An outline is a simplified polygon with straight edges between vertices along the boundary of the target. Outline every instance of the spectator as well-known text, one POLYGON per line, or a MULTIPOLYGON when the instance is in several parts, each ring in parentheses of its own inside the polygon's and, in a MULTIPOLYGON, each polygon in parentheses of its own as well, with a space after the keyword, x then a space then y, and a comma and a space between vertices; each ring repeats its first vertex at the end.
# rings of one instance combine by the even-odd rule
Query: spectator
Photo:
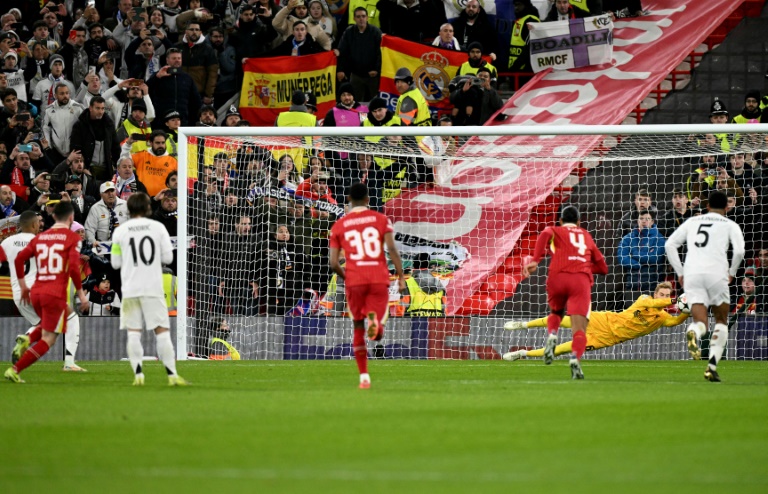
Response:
MULTIPOLYGON (((383 98, 377 97, 372 99, 368 105, 368 111, 367 116, 362 125, 366 127, 397 126, 402 125, 400 118, 396 116, 392 111, 388 109, 386 102, 383 98)), ((373 142, 377 142, 381 140, 382 136, 366 136, 366 140, 373 142)))
POLYGON ((124 57, 127 70, 128 77, 138 79, 145 81, 156 74, 161 69, 160 56, 166 53, 167 50, 172 47, 171 43, 161 30, 156 30, 154 35, 150 29, 142 29, 137 37, 130 42, 125 51, 124 57))
POLYGON ((191 76, 181 71, 182 59, 181 51, 175 48, 170 48, 167 53, 166 60, 167 65, 163 67, 147 81, 150 96, 156 104, 155 109, 157 113, 162 115, 171 110, 176 110, 179 114, 182 125, 188 125, 190 115, 197 115, 202 103, 199 92, 191 76))
POLYGON ((362 7, 357 7, 354 12, 355 25, 347 28, 343 34, 338 49, 334 51, 338 57, 337 79, 341 83, 346 77, 351 82, 355 91, 355 101, 369 101, 378 94, 381 68, 381 51, 380 47, 382 33, 378 28, 368 23, 368 14, 366 9, 362 7))
POLYGON ((2 108, 0 111, 0 131, 10 126, 11 120, 17 113, 25 113, 30 116, 29 111, 25 102, 18 100, 17 93, 13 88, 6 88, 0 92, 0 97, 2 100, 2 108))
POLYGON ((67 37, 66 41, 58 53, 64 61, 66 79, 72 81, 75 86, 79 86, 85 80, 89 67, 88 55, 85 49, 86 37, 86 27, 79 26, 72 29, 75 33, 74 40, 71 36, 67 37))
POLYGON ((203 104, 208 105, 213 104, 213 97, 218 76, 219 64, 217 54, 211 45, 205 42, 207 38, 202 34, 199 22, 193 21, 188 24, 183 39, 175 46, 181 51, 182 61, 182 70, 191 76, 198 92, 202 97, 203 104))
MULTIPOLYGON (((705 135, 703 139, 699 138, 698 142, 699 146, 710 148, 715 152, 729 153, 736 144, 736 138, 732 134, 724 133, 713 134, 705 135)), ((729 113, 724 103, 720 101, 718 97, 715 97, 711 107, 710 116, 710 123, 715 124, 724 124, 728 122, 729 118, 729 113)))
MULTIPOLYGON (((247 4, 243 6, 239 13, 238 29, 231 33, 229 40, 231 44, 235 47, 237 60, 243 62, 245 58, 250 58, 262 56, 271 48, 270 43, 274 40, 280 40, 271 23, 267 26, 256 16, 256 8, 252 5, 247 4)), ((242 73, 238 72, 238 77, 242 77, 242 73)))
POLYGON ((192 293, 199 294, 197 304, 201 311, 205 312, 224 313, 223 307, 217 306, 212 309, 211 304, 222 303, 218 296, 220 282, 224 275, 221 263, 212 262, 221 257, 224 250, 223 233, 221 232, 219 218, 214 213, 203 219, 204 227, 200 233, 196 235, 195 247, 189 250, 190 256, 190 277, 192 293))
MULTIPOLYGON (((265 35, 264 39, 266 44, 270 47, 276 46, 280 41, 279 35, 273 26, 274 19, 279 11, 283 8, 280 4, 280 1, 270 0, 259 0, 253 4, 254 11, 265 27, 265 35)), ((242 29, 242 19, 237 29, 242 29)))
POLYGON ((88 298, 90 305, 88 315, 95 316, 119 316, 120 312, 121 304, 119 295, 111 288, 111 283, 107 274, 102 274, 97 283, 92 286, 88 291, 88 298))
POLYGON ((49 37, 49 30, 46 21, 41 19, 34 22, 33 27, 33 37, 26 43, 31 50, 37 45, 41 45, 47 48, 49 52, 53 53, 57 52, 60 46, 55 40, 49 37))
POLYGON ((314 127, 318 124, 315 116, 309 113, 306 105, 307 101, 307 96, 302 91, 295 91, 292 95, 290 109, 279 114, 276 120, 275 126, 282 127, 314 127))
MULTIPOLYGON (((64 190, 69 196, 75 211, 75 221, 82 224, 86 220, 91 207, 96 203, 96 199, 93 196, 84 194, 83 191, 82 181, 78 175, 71 175, 66 179, 64 190)), ((82 158, 79 158, 79 161, 82 165, 82 158)))
POLYGON ((323 126, 359 127, 367 117, 368 111, 368 107, 356 101, 354 95, 354 88, 351 83, 346 82, 339 85, 337 103, 335 107, 328 111, 323 121, 323 126))
MULTIPOLYGON (((188 6, 188 10, 181 13, 176 19, 177 28, 179 32, 185 32, 188 25, 192 22, 200 22, 200 27, 202 32, 207 32, 212 28, 220 24, 220 20, 216 19, 214 14, 209 10, 203 7, 203 0, 189 0, 188 6)), ((208 2, 213 9, 216 0, 212 2, 208 2)))
POLYGON ((443 49, 457 51, 462 51, 460 44, 457 38, 454 37, 454 29, 451 23, 443 23, 440 27, 438 36, 434 38, 432 45, 443 49))
POLYGON ((52 172, 54 168, 54 163, 46 156, 41 147, 41 143, 48 143, 43 136, 39 142, 31 139, 36 134, 29 133, 25 139, 25 143, 32 147, 30 151, 29 150, 30 164, 33 170, 34 169, 36 173, 48 172, 52 172))
POLYGON ((44 113, 45 109, 55 102, 55 87, 61 84, 66 85, 69 90, 70 95, 74 95, 76 91, 75 86, 65 78, 63 73, 64 67, 64 63, 63 58, 59 55, 54 55, 49 58, 50 72, 46 79, 41 80, 36 86, 32 98, 32 103, 37 106, 41 114, 44 113))
POLYGON ((297 172, 293 159, 289 154, 284 154, 279 159, 277 165, 270 172, 270 187, 281 188, 288 190, 296 191, 299 184, 303 181, 297 172))
POLYGON ((446 22, 445 9, 443 3, 435 0, 379 0, 376 5, 380 13, 380 27, 383 33, 419 43, 424 42, 427 38, 431 38, 434 32, 439 31, 441 25, 446 22))
POLYGON ((297 251, 291 240, 291 235, 286 224, 277 224, 268 241, 262 245, 257 256, 256 275, 256 286, 265 302, 267 315, 283 315, 296 301, 298 284, 301 279, 303 256, 297 251))
POLYGON ((764 314, 768 312, 766 305, 766 297, 764 291, 764 287, 758 287, 756 284, 756 271, 752 268, 748 268, 745 273, 741 281, 741 292, 738 297, 737 301, 731 312, 733 314, 745 314, 749 315, 764 314))
MULTIPOLYGON (((337 202, 334 198, 332 192, 327 185, 330 176, 326 171, 322 171, 317 174, 311 176, 309 180, 305 180, 297 186, 296 196, 308 199, 313 202, 322 201, 332 204, 337 204, 337 202)), ((327 213, 324 214, 327 218, 327 213)))
POLYGON ((20 151, 18 146, 14 146, 9 158, 3 165, 2 171, 0 171, 0 183, 10 185, 15 194, 25 201, 28 200, 34 177, 32 173, 29 154, 25 152, 20 151))
POLYGON ((14 217, 29 209, 29 205, 22 199, 18 197, 8 185, 0 185, 0 219, 14 217))
POLYGON ((89 106, 91 99, 95 96, 102 96, 102 86, 101 79, 98 75, 89 73, 85 78, 85 79, 78 89, 77 93, 73 96, 76 101, 85 107, 89 106))
POLYGON ((28 140, 30 133, 40 133, 39 129, 35 127, 35 121, 29 112, 19 112, 10 119, 6 127, 0 133, 0 142, 5 144, 6 149, 12 148, 18 143, 24 143, 25 140, 28 140))
POLYGON ((330 51, 332 42, 331 39, 322 27, 317 23, 313 23, 307 7, 303 0, 289 0, 286 7, 279 11, 272 22, 272 25, 279 36, 279 43, 283 44, 292 34, 295 35, 294 29, 297 21, 301 21, 306 25, 309 36, 314 40, 322 47, 322 51, 330 51))
POLYGON ((431 115, 427 102, 419 89, 415 86, 413 78, 409 69, 402 67, 396 71, 394 79, 396 89, 400 95, 396 106, 395 113, 404 125, 423 126, 432 126, 431 115))
POLYGON ((324 0, 309 0, 308 7, 309 16, 305 21, 310 26, 318 26, 329 38, 332 46, 338 37, 336 20, 329 10, 327 5, 324 0))
POLYGON ((538 9, 532 5, 531 0, 514 0, 515 17, 515 21, 512 27, 512 33, 509 50, 508 67, 510 71, 517 72, 530 72, 531 68, 529 44, 529 32, 528 23, 536 23, 540 22, 538 9))
POLYGON ((176 157, 178 153, 177 149, 178 135, 178 130, 181 124, 180 115, 176 110, 170 110, 164 115, 165 127, 167 130, 167 138, 166 142, 169 155, 176 157))
POLYGON ((103 94, 111 119, 116 125, 119 141, 124 141, 125 137, 121 137, 120 134, 143 133, 150 134, 149 124, 156 116, 152 100, 148 94, 148 87, 142 81, 133 79, 126 79, 113 86, 103 94), (133 105, 139 103, 138 109, 143 111, 143 115, 133 115, 135 109, 133 105), (132 122, 125 123, 130 118, 132 122), (146 123, 146 128, 142 126, 146 123))
POLYGON ((224 120, 222 124, 223 127, 236 127, 240 126, 239 124, 242 119, 241 115, 235 105, 230 105, 225 114, 224 120))
POLYGON ((729 156, 729 166, 727 169, 728 175, 733 178, 736 183, 745 193, 749 193, 750 189, 756 189, 760 186, 755 179, 753 169, 745 167, 745 152, 742 150, 737 150, 729 156))
POLYGON ((463 63, 459 68, 456 75, 476 75, 481 68, 487 68, 491 76, 492 82, 495 83, 498 77, 498 73, 495 67, 482 59, 482 45, 478 42, 472 42, 468 47, 468 61, 463 63))
POLYGON ((129 91, 129 102, 123 106, 123 110, 129 109, 129 116, 118 125, 117 136, 118 142, 122 145, 130 137, 134 142, 131 148, 131 153, 136 153, 146 150, 148 146, 147 142, 152 132, 150 124, 146 117, 149 110, 141 97, 136 97, 130 100, 130 93, 135 91, 129 91))
POLYGON ((658 209, 653 204, 653 202, 648 190, 643 188, 638 190, 635 194, 634 199, 634 204, 633 209, 623 214, 620 221, 622 235, 626 234, 630 231, 637 227, 637 216, 638 212, 649 210, 654 213, 654 219, 658 209))
POLYGON ((170 31, 168 27, 165 22, 163 11, 158 8, 151 11, 149 18, 148 28, 157 30, 162 32, 166 39, 170 41, 169 36, 170 31))
POLYGON ((36 211, 41 211, 43 207, 48 200, 51 194, 51 174, 46 172, 36 175, 32 181, 32 186, 29 193, 27 202, 29 203, 31 208, 36 211))
POLYGON ((577 9, 571 4, 569 0, 555 0, 544 22, 568 20, 578 18, 582 18, 587 16, 590 14, 582 9, 577 9))
POLYGON ((454 125, 484 125, 495 112, 502 108, 503 102, 496 90, 491 87, 492 74, 487 67, 481 67, 477 73, 477 78, 481 81, 481 85, 474 84, 471 78, 466 78, 461 86, 450 93, 450 100, 454 105, 454 125))
POLYGON ((259 290, 256 273, 259 269, 250 269, 245 267, 253 267, 256 260, 256 241, 251 232, 251 217, 242 214, 238 219, 234 231, 225 237, 222 253, 214 253, 215 258, 223 260, 222 278, 219 283, 218 294, 224 302, 217 304, 221 307, 228 302, 233 314, 237 315, 254 316, 257 312, 257 303, 259 290))
POLYGON ((216 54, 218 61, 219 73, 213 97, 214 101, 224 104, 230 100, 238 91, 237 80, 237 69, 239 64, 234 47, 228 44, 225 30, 219 27, 215 27, 209 31, 209 40, 216 54))
MULTIPOLYGON (((79 180, 81 185, 81 189, 85 197, 99 197, 99 186, 98 181, 89 174, 85 172, 85 160, 80 150, 75 149, 68 154, 67 159, 58 164, 53 170, 54 181, 58 180, 54 177, 66 177, 63 179, 58 179, 59 182, 63 181, 67 183, 75 178, 79 180)), ((83 224, 85 220, 79 222, 83 224)))
POLYGON ((736 183, 732 178, 728 176, 725 170, 721 169, 719 174, 715 182, 715 189, 721 191, 726 194, 726 196, 733 198, 735 202, 735 205, 740 206, 743 204, 744 196, 744 192, 736 183))
POLYGON ((194 126, 212 127, 216 127, 217 117, 217 111, 213 105, 204 105, 200 108, 198 121, 194 126))
POLYGON ((111 240, 114 230, 118 226, 129 219, 127 204, 124 200, 118 198, 116 192, 115 186, 113 182, 108 181, 101 184, 100 189, 101 199, 92 206, 87 217, 85 225, 86 238, 89 243, 104 242, 111 240))
POLYGON ((114 31, 117 26, 130 21, 132 13, 131 11, 133 7, 132 0, 117 0, 117 7, 112 17, 108 18, 104 20, 104 26, 112 31, 114 31))
POLYGON ((383 206, 382 189, 383 174, 374 161, 373 155, 365 153, 358 153, 351 167, 346 167, 341 171, 342 175, 342 182, 341 186, 337 192, 337 196, 342 203, 346 204, 350 191, 352 185, 358 182, 365 183, 368 187, 370 199, 370 208, 376 211, 382 211, 383 206))
POLYGON ((18 55, 16 51, 11 51, 2 57, 3 64, 2 69, 2 79, 0 79, 0 90, 11 88, 16 90, 18 98, 24 102, 28 99, 27 94, 27 82, 24 77, 24 72, 21 68, 18 55))
POLYGON ((308 32, 306 22, 299 20, 294 23, 293 30, 293 34, 284 41, 268 54, 268 56, 300 56, 320 53, 326 51, 308 32))
POLYGON ((745 105, 739 114, 734 116, 731 120, 731 123, 743 124, 748 123, 768 123, 768 111, 764 111, 760 106, 760 93, 756 89, 751 91, 748 91, 745 97, 745 105))
POLYGON ((479 42, 486 51, 484 53, 488 54, 493 62, 496 58, 496 53, 498 46, 498 34, 496 29, 490 21, 486 12, 480 4, 479 0, 469 0, 457 19, 453 21, 454 34, 460 45, 462 51, 466 51, 470 43, 475 42, 479 42))
POLYGON ((106 180, 114 175, 114 164, 119 155, 120 149, 115 130, 115 125, 109 116, 105 114, 106 107, 104 98, 99 96, 91 99, 91 103, 87 110, 82 112, 72 131, 71 149, 81 151, 86 170, 89 170, 91 175, 98 180, 106 180))
POLYGON ((688 199, 685 193, 680 189, 673 189, 671 198, 672 208, 662 213, 658 217, 658 227, 661 233, 667 238, 686 220, 693 216, 693 210, 688 207, 688 199))
POLYGON ((131 147, 133 140, 130 136, 122 147, 120 158, 129 158, 133 161, 137 178, 146 186, 146 192, 152 197, 165 188, 165 179, 170 172, 177 171, 178 166, 176 158, 169 155, 166 146, 166 133, 160 130, 154 130, 150 137, 150 147, 137 153, 131 153, 131 147))
MULTIPOLYGON (((105 35, 103 25, 97 22, 92 24, 88 27, 89 38, 84 45, 84 49, 88 57, 89 66, 97 66, 102 53, 111 51, 113 47, 117 49, 117 45, 111 36, 105 35)), ((114 58, 111 58, 114 62, 114 58)))
POLYGON ((123 200, 127 201, 130 196, 136 192, 147 192, 146 188, 143 183, 138 180, 136 176, 133 162, 131 158, 122 157, 118 160, 116 173, 111 181, 115 184, 117 197, 123 200))
POLYGON ((636 298, 635 294, 652 292, 659 281, 663 273, 665 254, 664 246, 666 240, 659 232, 654 223, 655 211, 646 208, 637 210, 636 217, 636 227, 621 239, 618 250, 619 261, 624 270, 625 291, 632 294, 632 299, 636 298))
MULTIPOLYGON (((160 202, 160 207, 156 209, 151 218, 161 223, 166 229, 170 237, 175 238, 178 233, 177 189, 165 189, 160 202)), ((173 250, 173 259, 171 263, 168 267, 175 276, 177 272, 177 249, 173 250)))
POLYGON ((57 163, 63 160, 69 154, 71 144, 70 140, 74 126, 85 107, 76 101, 70 99, 70 90, 68 86, 58 82, 54 89, 55 93, 55 102, 46 109, 43 114, 42 129, 44 135, 51 147, 48 151, 48 155, 53 162, 57 163))

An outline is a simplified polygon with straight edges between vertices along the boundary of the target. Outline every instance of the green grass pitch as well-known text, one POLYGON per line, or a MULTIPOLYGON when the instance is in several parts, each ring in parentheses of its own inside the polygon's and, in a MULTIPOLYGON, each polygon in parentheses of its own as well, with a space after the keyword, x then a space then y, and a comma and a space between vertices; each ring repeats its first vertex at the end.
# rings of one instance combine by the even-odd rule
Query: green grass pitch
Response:
POLYGON ((180 373, 194 384, 187 388, 170 388, 159 362, 146 364, 147 386, 135 389, 127 362, 83 362, 88 374, 61 373, 60 364, 40 363, 24 372, 25 386, 0 382, 0 492, 144 493, 165 492, 332 492, 398 493, 493 492, 632 492, 657 494, 661 492, 766 492, 768 481, 768 366, 763 362, 721 362, 722 384, 705 382, 702 362, 584 362, 586 381, 571 382, 567 361, 559 360, 548 368, 539 361, 372 361, 373 388, 359 391, 354 361, 180 362, 180 373))

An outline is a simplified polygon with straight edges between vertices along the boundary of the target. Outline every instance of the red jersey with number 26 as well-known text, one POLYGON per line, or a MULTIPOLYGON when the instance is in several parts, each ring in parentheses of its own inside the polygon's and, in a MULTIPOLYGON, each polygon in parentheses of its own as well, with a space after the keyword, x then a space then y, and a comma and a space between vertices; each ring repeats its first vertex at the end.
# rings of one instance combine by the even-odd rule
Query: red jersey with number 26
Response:
POLYGON ((594 242, 589 232, 577 226, 568 224, 561 226, 551 226, 542 231, 538 237, 533 257, 535 262, 539 262, 549 253, 553 256, 549 268, 549 276, 562 272, 587 274, 592 282, 594 274, 607 274, 608 268, 604 257, 594 242))
POLYGON ((80 276, 79 261, 81 237, 67 228, 55 227, 47 230, 34 237, 27 246, 17 256, 15 262, 17 272, 24 272, 24 264, 30 257, 35 257, 37 266, 37 278, 31 289, 33 293, 66 300, 70 277, 73 281, 77 290, 82 289, 82 281, 80 276))
POLYGON ((389 219, 383 214, 367 209, 359 209, 355 208, 333 225, 330 236, 329 247, 343 249, 345 253, 345 287, 370 284, 389 284, 389 273, 384 248, 384 234, 393 231, 393 227, 389 219))

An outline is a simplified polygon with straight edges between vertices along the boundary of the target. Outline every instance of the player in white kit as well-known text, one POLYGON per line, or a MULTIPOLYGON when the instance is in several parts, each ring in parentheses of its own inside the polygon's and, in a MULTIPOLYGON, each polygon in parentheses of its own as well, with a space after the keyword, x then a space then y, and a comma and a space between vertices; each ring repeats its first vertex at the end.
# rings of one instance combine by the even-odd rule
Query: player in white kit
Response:
MULTIPOLYGON (((11 356, 11 361, 15 364, 30 345, 42 338, 42 329, 39 325, 41 320, 39 315, 35 313, 32 305, 21 302, 21 292, 14 262, 17 256, 41 230, 42 223, 38 214, 32 211, 24 211, 19 218, 20 232, 5 239, 0 245, 0 262, 8 261, 9 265, 11 286, 14 302, 20 313, 32 326, 25 334, 17 336, 16 343, 11 356)), ((79 343, 80 323, 78 314, 73 310, 67 320, 67 327, 65 335, 65 356, 64 371, 86 371, 75 363, 75 356, 79 343)), ((34 259, 30 259, 24 276, 27 286, 31 288, 35 282, 37 271, 37 266, 34 259)))
POLYGON ((725 216, 727 201, 726 195, 718 190, 709 194, 708 213, 690 218, 677 228, 666 242, 665 249, 668 260, 678 276, 680 285, 684 289, 690 306, 693 320, 686 332, 688 350, 694 358, 700 358, 697 340, 708 333, 707 318, 707 309, 711 306, 715 321, 710 344, 710 357, 704 378, 712 382, 721 382, 716 368, 727 344, 728 330, 727 321, 730 301, 729 284, 736 274, 745 254, 745 241, 739 225, 725 216), (683 244, 687 245, 686 263, 682 265, 678 250, 683 244), (729 267, 727 257, 729 243, 732 248, 732 259, 729 267))
POLYGON ((130 363, 135 375, 133 384, 141 387, 144 383, 143 364, 142 329, 154 330, 156 338, 158 356, 164 365, 167 372, 170 386, 180 386, 187 385, 186 381, 177 374, 174 348, 171 340, 170 325, 163 287, 163 264, 171 264, 173 257, 172 245, 169 234, 162 224, 149 218, 152 213, 150 198, 144 193, 133 193, 127 202, 130 219, 116 228, 113 233, 111 252, 111 264, 114 269, 120 269, 121 274, 123 299, 120 320, 120 330, 127 330, 127 350, 130 363))

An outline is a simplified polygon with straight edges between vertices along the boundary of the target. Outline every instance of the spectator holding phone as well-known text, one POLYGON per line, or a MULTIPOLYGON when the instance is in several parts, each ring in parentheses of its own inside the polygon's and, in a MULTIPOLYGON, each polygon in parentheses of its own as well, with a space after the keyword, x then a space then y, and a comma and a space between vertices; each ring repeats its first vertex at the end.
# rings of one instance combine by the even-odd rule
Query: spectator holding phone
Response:
POLYGON ((12 149, 17 143, 22 143, 30 132, 39 132, 35 125, 35 121, 30 113, 26 112, 19 112, 11 117, 7 125, 0 133, 0 141, 5 143, 6 149, 12 149))
POLYGON ((162 32, 156 29, 151 28, 142 30, 137 38, 132 41, 125 51, 125 62, 127 66, 129 77, 143 80, 147 80, 158 72, 161 69, 160 58, 172 45, 162 32))
POLYGON ((171 110, 176 110, 179 114, 182 125, 190 124, 190 115, 197 115, 199 109, 202 105, 202 100, 192 77, 181 70, 182 64, 182 51, 175 47, 168 50, 166 57, 166 65, 147 81, 150 96, 156 104, 155 109, 158 114, 165 114, 171 110))
POLYGON ((78 26, 69 31, 69 35, 58 53, 64 59, 65 71, 66 77, 77 86, 83 83, 89 71, 89 67, 88 56, 85 50, 86 36, 86 28, 83 26, 78 26))
MULTIPOLYGON (((78 175, 71 175, 67 177, 64 188, 64 193, 69 196, 75 211, 75 222, 84 223, 92 206, 97 202, 93 196, 84 194, 82 182, 78 175)), ((95 191, 98 192, 98 187, 95 191)), ((82 158, 80 162, 82 165, 82 158)))
POLYGON ((41 211, 44 209, 45 203, 49 200, 61 199, 61 194, 54 194, 51 190, 51 173, 39 173, 32 181, 33 186, 30 190, 28 202, 36 211, 41 211))
POLYGON ((42 130, 51 147, 47 152, 50 159, 55 163, 62 161, 70 152, 70 141, 72 130, 80 115, 85 109, 83 105, 72 99, 69 86, 63 83, 57 83, 54 89, 55 102, 47 107, 43 115, 42 130))
POLYGON ((131 158, 123 157, 118 160, 117 171, 112 180, 116 187, 117 196, 121 199, 126 200, 135 192, 147 192, 146 186, 136 178, 134 164, 131 158))
POLYGON ((124 22, 129 20, 129 15, 133 9, 132 0, 117 0, 117 7, 112 17, 108 18, 104 20, 104 26, 113 31, 124 22))
POLYGON ((89 106, 91 99, 95 96, 102 96, 103 86, 100 77, 93 72, 88 74, 82 84, 81 84, 75 97, 75 101, 81 104, 85 107, 89 106))
POLYGON ((41 19, 34 22, 33 27, 33 38, 30 39, 27 44, 30 49, 33 49, 35 45, 40 44, 46 47, 52 54, 59 50, 60 46, 55 40, 49 37, 49 29, 45 20, 41 19))

